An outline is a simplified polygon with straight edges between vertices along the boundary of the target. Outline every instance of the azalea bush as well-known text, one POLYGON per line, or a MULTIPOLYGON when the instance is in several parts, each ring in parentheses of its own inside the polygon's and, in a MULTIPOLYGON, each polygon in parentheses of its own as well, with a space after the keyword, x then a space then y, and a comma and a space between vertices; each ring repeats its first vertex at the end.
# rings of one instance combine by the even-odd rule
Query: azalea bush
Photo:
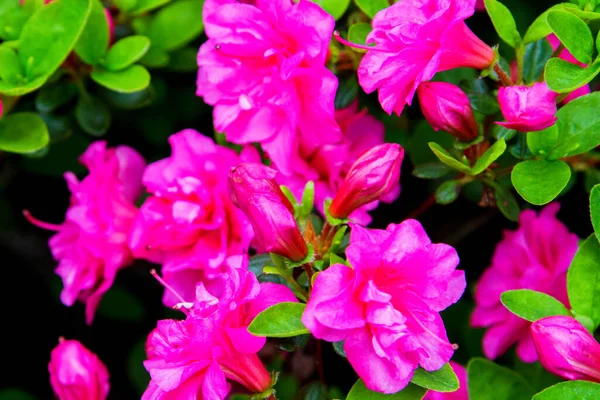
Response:
POLYGON ((178 399, 518 400, 600 399, 600 344, 595 336, 600 321, 600 95, 596 91, 600 66, 600 4, 593 0, 558 3, 483 0, 47 0, 1 0, 0 9, 0 244, 3 257, 7 373, 2 373, 0 399, 103 400, 107 398, 178 399))

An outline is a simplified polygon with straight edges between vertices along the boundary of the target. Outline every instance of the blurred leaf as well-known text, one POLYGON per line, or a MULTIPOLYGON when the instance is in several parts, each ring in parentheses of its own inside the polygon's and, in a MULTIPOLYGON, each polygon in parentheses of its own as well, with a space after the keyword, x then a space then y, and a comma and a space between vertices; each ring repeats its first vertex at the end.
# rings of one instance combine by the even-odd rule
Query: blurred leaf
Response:
POLYGON ((356 5, 369 17, 372 18, 380 11, 390 6, 387 0, 355 0, 356 5))
POLYGON ((432 80, 435 81, 439 81, 451 83, 458 86, 461 82, 466 81, 464 82, 475 80, 477 77, 477 71, 472 68, 454 68, 454 69, 438 72, 437 72, 432 80))
MULTIPOLYGON (((49 152, 45 157, 37 159, 27 158, 23 160, 23 168, 27 171, 42 175, 48 175, 61 178, 65 171, 71 171, 77 174, 87 173, 86 169, 81 165, 73 154, 82 154, 91 142, 83 135, 73 135, 66 140, 54 143, 48 146, 49 152)), ((58 279, 59 286, 61 281, 58 279)))
POLYGON ((505 139, 503 140, 508 141, 510 140, 516 135, 517 131, 515 130, 506 128, 500 125, 495 124, 493 128, 493 134, 496 139, 505 139))
POLYGON ((485 81, 481 79, 460 82, 460 86, 467 95, 473 110, 486 115, 496 115, 500 110, 497 98, 498 97, 490 92, 485 81))
POLYGON ((335 342, 332 343, 334 351, 339 355, 344 358, 348 358, 347 357, 344 347, 344 340, 339 341, 335 342))
POLYGON ((29 153, 40 149, 47 145, 49 141, 49 135, 46 126, 43 121, 37 114, 29 112, 23 112, 8 115, 0 119, 0 150, 15 153, 29 153))
POLYGON ((526 44, 534 42, 544 38, 550 34, 552 30, 548 24, 547 20, 547 16, 550 11, 555 10, 561 10, 563 9, 562 5, 558 4, 553 6, 537 17, 533 23, 529 27, 522 41, 526 44))
POLYGON ((179 72, 197 72, 198 68, 197 61, 197 55, 198 51, 196 48, 186 47, 179 49, 175 50, 169 54, 168 69, 179 72))
MULTIPOLYGON (((48 114, 46 113, 39 113, 40 116, 46 125, 49 133, 50 138, 50 142, 60 141, 65 139, 72 134, 71 123, 72 122, 69 116, 48 114)), ((49 150, 49 147, 42 148, 49 150)))
POLYGON ((265 265, 273 265, 271 257, 269 253, 264 253, 262 254, 258 254, 250 257, 249 261, 249 265, 248 269, 257 277, 261 275, 265 265))
POLYGON ((140 63, 150 68, 159 68, 164 67, 168 65, 170 61, 170 54, 163 50, 155 48, 151 46, 148 52, 144 55, 140 61, 140 63))
POLYGON ((511 192, 511 191, 495 182, 489 184, 494 189, 494 193, 496 200, 496 204, 498 208, 505 217, 512 221, 518 222, 520 213, 520 208, 518 203, 515 197, 511 192))
POLYGON ((600 170, 591 168, 590 169, 586 169, 584 172, 584 187, 586 191, 586 192, 590 193, 595 185, 600 184, 600 170))
POLYGON ((570 167, 564 161, 532 160, 528 160, 516 164, 512 172, 511 177, 512 183, 519 194, 528 202, 535 205, 544 205, 555 199, 567 184, 571 175, 570 167))
POLYGON ((419 178, 426 179, 435 179, 440 178, 448 174, 454 170, 443 163, 435 162, 432 163, 426 163, 415 166, 412 172, 413 175, 419 178))
POLYGON ((283 302, 274 305, 259 313, 249 325, 248 331, 254 335, 258 336, 277 337, 290 337, 310 333, 303 324, 301 320, 306 304, 289 302, 283 302))
POLYGON ((119 286, 113 286, 109 291, 104 294, 98 309, 98 313, 106 318, 119 321, 132 323, 141 322, 144 318, 145 314, 145 310, 143 305, 139 299, 124 288, 119 286))
POLYGON ((299 398, 303 400, 327 400, 327 388, 320 382, 316 381, 308 384, 301 389, 299 398))
POLYGON ((600 71, 600 61, 596 61, 587 67, 584 68, 559 58, 552 58, 547 62, 545 69, 545 79, 550 89, 559 93, 568 93, 590 82, 600 71))
POLYGON ((339 86, 336 92, 334 104, 336 109, 343 109, 351 105, 357 98, 359 90, 357 79, 355 75, 340 80, 339 86))
POLYGON ((435 142, 430 142, 429 145, 430 148, 441 162, 452 168, 469 175, 471 174, 471 168, 468 166, 457 160, 453 157, 444 149, 435 142))
POLYGON ((411 384, 410 384, 401 391, 394 394, 384 394, 367 389, 362 379, 359 379, 353 386, 348 394, 346 400, 421 400, 427 391, 427 389, 411 384))
POLYGON ((476 175, 480 174, 485 170, 495 161, 503 154, 506 149, 506 144, 503 139, 499 139, 499 140, 487 149, 482 156, 478 159, 476 163, 471 170, 471 174, 476 175))
POLYGON ((145 55, 150 46, 150 40, 144 36, 137 35, 135 36, 130 36, 120 40, 111 47, 102 65, 108 70, 115 71, 121 70, 135 63, 145 55))
POLYGON ((504 291, 501 295, 501 302, 506 308, 514 314, 528 321, 534 322, 539 319, 551 316, 561 315, 570 316, 570 313, 563 303, 548 294, 527 289, 520 289, 518 290, 512 290, 504 291))
POLYGON ((91 77, 94 81, 103 86, 114 91, 124 93, 130 93, 139 91, 145 89, 150 83, 150 75, 146 69, 139 65, 134 65, 120 71, 111 71, 100 69, 94 69, 91 73, 91 77))
POLYGON ((132 11, 133 14, 141 14, 152 10, 160 7, 174 0, 137 0, 134 8, 132 11))
POLYGON ((469 400, 530 400, 534 393, 533 388, 520 376, 510 369, 500 366, 491 361, 479 358, 474 358, 469 363, 467 368, 468 372, 468 376, 467 380, 468 384, 469 400))
POLYGON ((109 110, 103 102, 97 98, 89 95, 81 95, 75 109, 75 116, 82 129, 87 133, 94 136, 101 136, 105 134, 111 125, 111 114, 109 110))
POLYGON ((138 1, 136 0, 112 0, 112 2, 116 8, 122 11, 129 11, 133 9, 136 5, 138 1))
POLYGON ((458 390, 460 385, 457 377, 449 363, 446 363, 442 368, 436 371, 430 372, 418 367, 414 372, 411 382, 421 387, 439 392, 454 392, 458 390))
POLYGON ((591 220, 594 230, 595 234, 600 242, 600 185, 597 185, 592 188, 590 196, 590 210, 591 220))
POLYGON ((547 21, 549 26, 560 41, 578 61, 589 64, 592 60, 594 45, 594 39, 589 28, 586 23, 576 16, 568 12, 562 11, 550 11, 547 16, 547 21))
POLYGON ((184 46, 204 31, 203 19, 198 17, 201 16, 204 0, 179 0, 161 9, 154 17, 147 33, 152 43, 152 46, 165 51, 171 51, 180 48, 184 46))
POLYGON ((500 38, 512 47, 515 48, 519 45, 521 38, 516 26, 515 21, 509 9, 501 3, 496 0, 485 0, 485 7, 500 38))
POLYGON ((546 156, 556 144, 558 140, 559 133, 557 123, 547 128, 540 131, 526 133, 528 147, 532 154, 546 156))
MULTIPOLYGON (((438 159, 429 147, 429 142, 435 142, 443 148, 451 148, 455 140, 453 136, 443 131, 435 131, 427 121, 423 119, 415 124, 414 130, 409 134, 406 140, 402 135, 403 131, 399 129, 400 134, 400 142, 404 147, 413 165, 417 165, 429 162, 438 162, 438 159), (405 143, 401 143, 403 139, 405 143)), ((388 141, 387 132, 386 133, 386 141, 388 141)))
POLYGON ((435 193, 435 199, 438 204, 449 204, 455 201, 458 197, 461 189, 461 185, 458 181, 454 180, 449 180, 442 183, 438 188, 435 193))
POLYGON ((333 16, 336 21, 344 14, 350 4, 350 0, 311 0, 315 3, 318 4, 328 13, 333 16))
MULTIPOLYGON (((348 33, 348 40, 351 42, 363 45, 366 45, 367 36, 372 30, 371 24, 362 22, 358 22, 350 26, 348 33)), ((362 49, 353 48, 354 51, 364 53, 367 51, 362 49)))
POLYGON ((75 47, 75 51, 87 64, 94 65, 98 64, 105 55, 107 51, 109 43, 109 34, 110 32, 104 8, 100 0, 92 0, 92 9, 84 29, 75 47))
POLYGON ((600 384, 592 382, 582 381, 568 381, 566 382, 562 382, 548 388, 534 396, 531 400, 564 400, 568 399, 589 400, 594 400, 600 398, 600 384))
POLYGON ((15 50, 6 46, 0 46, 0 78, 10 84, 19 85, 24 78, 23 71, 19 59, 15 50))
POLYGON ((296 396, 299 391, 299 385, 298 381, 295 376, 287 374, 280 374, 276 384, 275 383, 274 389, 276 390, 277 400, 296 400, 296 396))
POLYGON ((71 101, 75 97, 78 92, 76 84, 64 82, 60 82, 57 84, 43 86, 36 96, 35 103, 36 108, 38 112, 48 113, 52 112, 71 101))
POLYGON ((0 2, 0 38, 6 41, 17 40, 25 23, 29 17, 21 6, 19 0, 4 0, 0 2))
POLYGON ((112 105, 121 109, 130 110, 143 108, 152 104, 156 98, 156 88, 151 84, 146 88, 138 92, 126 93, 120 93, 105 89, 102 92, 103 98, 107 100, 112 105))
POLYGON ((146 389, 150 380, 150 376, 144 367, 143 362, 146 358, 145 344, 147 338, 143 337, 132 347, 127 359, 127 372, 130 380, 140 396, 146 389))
POLYGON ((523 60, 523 78, 526 83, 535 83, 541 75, 543 73, 545 65, 552 55, 553 51, 552 47, 546 38, 544 38, 535 42, 527 44, 525 48, 525 52, 523 60))
POLYGON ((588 329, 592 332, 600 325, 600 244, 596 236, 592 234, 581 244, 571 263, 567 275, 567 289, 570 302, 574 316, 578 320, 588 329))
POLYGON ((0 400, 37 400, 37 397, 30 394, 24 390, 19 388, 5 388, 0 391, 0 400))
POLYGON ((543 367, 539 361, 534 363, 525 363, 517 358, 515 367, 515 371, 523 377, 536 391, 540 391, 559 382, 563 379, 552 374, 543 367))

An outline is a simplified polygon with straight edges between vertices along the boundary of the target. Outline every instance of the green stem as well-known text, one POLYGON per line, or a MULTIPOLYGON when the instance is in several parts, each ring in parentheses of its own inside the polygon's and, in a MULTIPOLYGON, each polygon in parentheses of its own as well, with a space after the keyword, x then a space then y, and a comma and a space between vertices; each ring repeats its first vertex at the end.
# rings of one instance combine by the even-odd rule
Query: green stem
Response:
POLYGON ((271 253, 271 258, 280 276, 282 276, 292 287, 292 289, 297 297, 302 301, 306 302, 308 298, 308 294, 296 281, 286 266, 283 257, 280 256, 273 253, 271 253))

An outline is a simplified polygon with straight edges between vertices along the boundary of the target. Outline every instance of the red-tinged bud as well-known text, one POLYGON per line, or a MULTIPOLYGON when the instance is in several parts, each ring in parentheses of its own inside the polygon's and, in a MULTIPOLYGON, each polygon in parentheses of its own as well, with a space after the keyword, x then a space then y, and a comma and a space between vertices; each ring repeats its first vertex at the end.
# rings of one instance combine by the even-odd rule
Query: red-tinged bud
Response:
POLYGON ((362 154, 351 167, 344 181, 338 190, 329 208, 329 215, 340 219, 347 218, 353 211, 362 206, 384 196, 396 187, 400 177, 400 169, 404 154, 404 150, 400 145, 386 143, 374 147, 362 154))
POLYGON ((444 82, 423 82, 418 89, 418 94, 423 114, 432 127, 436 130, 442 130, 447 132, 464 142, 469 142, 477 138, 478 134, 478 127, 474 117, 468 97, 458 86, 444 82))
POLYGON ((271 252, 285 257, 295 262, 304 260, 308 253, 308 248, 293 216, 294 208, 281 190, 275 179, 277 171, 258 163, 241 163, 231 171, 228 182, 230 195, 234 203, 246 214, 253 228, 256 240, 261 250, 271 252))
POLYGON ((600 345, 581 323, 571 317, 565 316, 551 316, 536 321, 530 326, 533 339, 541 364, 550 372, 566 379, 575 380, 586 380, 600 382, 600 345))

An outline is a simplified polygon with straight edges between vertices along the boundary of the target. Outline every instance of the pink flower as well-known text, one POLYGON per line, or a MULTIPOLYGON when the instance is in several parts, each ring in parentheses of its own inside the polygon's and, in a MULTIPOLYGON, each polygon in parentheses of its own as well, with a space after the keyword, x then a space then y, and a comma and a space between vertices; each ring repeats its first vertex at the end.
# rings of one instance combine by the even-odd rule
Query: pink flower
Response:
MULTIPOLYGON (((252 229, 246 217, 232 202, 227 191, 227 177, 231 168, 240 162, 240 158, 233 150, 217 145, 210 139, 193 130, 185 130, 170 136, 169 141, 172 148, 171 156, 148 166, 143 176, 143 183, 152 195, 145 200, 135 221, 130 240, 130 245, 135 256, 163 264, 162 272, 165 280, 189 301, 193 299, 196 282, 220 272, 224 261, 229 256, 247 252, 253 236, 252 229)), ((175 303, 173 296, 167 291, 163 300, 169 307, 175 303)))
POLYGON ((367 43, 375 43, 377 47, 368 50, 358 69, 359 83, 368 94, 379 88, 379 100, 384 110, 390 115, 393 111, 399 115, 406 104, 410 105, 417 87, 423 82, 430 80, 436 72, 459 67, 487 68, 494 60, 494 50, 478 39, 463 21, 474 13, 475 0, 404 0, 380 11, 373 19, 373 29, 367 38, 367 43))
POLYGON ((1 97, 0 99, 0 118, 2 117, 3 109, 3 105, 1 97))
POLYGON ((276 303, 297 301, 292 293, 286 286, 270 283, 259 284, 253 274, 247 270, 247 258, 241 256, 228 259, 228 269, 209 286, 199 283, 197 287, 196 300, 184 321, 167 320, 159 321, 156 329, 149 335, 146 348, 148 357, 144 364, 151 376, 151 383, 141 399, 146 400, 191 399, 198 398, 216 400, 224 399, 229 390, 228 378, 237 382, 254 392, 262 392, 271 386, 271 377, 256 354, 264 345, 266 339, 251 335, 247 330, 249 324, 258 313, 276 303))
POLYGON ((399 144, 380 144, 363 153, 353 164, 333 199, 328 212, 335 218, 346 218, 355 210, 373 201, 385 196, 399 188, 400 169, 404 154, 404 150, 399 144))
POLYGON ((571 380, 585 380, 600 382, 600 345, 592 335, 585 329, 583 325, 572 317, 564 316, 552 316, 538 320, 531 324, 531 334, 542 365, 550 372, 563 378, 571 380))
POLYGON ((89 169, 89 175, 80 182, 72 172, 66 172, 65 177, 71 194, 71 203, 64 222, 59 226, 42 222, 35 219, 25 210, 25 215, 31 223, 41 228, 58 231, 48 242, 53 255, 59 263, 56 272, 63 280, 64 288, 61 294, 61 301, 68 306, 72 306, 77 300, 86 303, 86 322, 91 325, 96 309, 103 295, 112 285, 118 270, 130 264, 134 260, 126 242, 137 210, 134 204, 141 192, 141 177, 145 162, 136 151, 126 146, 119 146, 113 149, 107 149, 105 141, 99 141, 91 144, 80 158, 80 162, 89 169))
POLYGON ((323 65, 334 25, 333 18, 311 1, 294 2, 290 0, 259 0, 251 2, 238 2, 206 0, 203 17, 209 40, 201 46, 198 56, 199 69, 196 92, 206 103, 214 106, 214 122, 216 130, 224 133, 229 141, 240 144, 259 142, 272 160, 287 173, 292 173, 291 154, 296 152, 301 139, 315 149, 320 145, 340 141, 340 131, 334 119, 334 98, 338 83, 336 76, 323 65))
MULTIPOLYGON (((563 105, 577 98, 590 93, 591 92, 589 84, 587 84, 573 91, 562 100, 560 104, 563 105)), ((587 64, 580 62, 570 53, 568 49, 564 48, 563 49, 558 56, 560 58, 571 63, 578 65, 584 68, 587 67, 587 64)), ((560 41, 555 34, 549 34, 546 38, 552 47, 555 52, 561 45, 560 41)))
POLYGON ((317 275, 302 321, 315 337, 333 342, 344 340, 344 348, 350 363, 369 389, 385 393, 396 393, 409 383, 415 369, 420 366, 429 371, 437 370, 449 361, 454 351, 446 336, 445 328, 439 312, 457 301, 465 290, 464 272, 455 270, 459 260, 455 250, 446 244, 432 244, 419 222, 415 220, 407 220, 399 224, 390 224, 386 230, 371 230, 352 225, 350 244, 345 252, 352 267, 336 263, 317 275))
POLYGON ((76 340, 66 340, 60 337, 59 344, 51 351, 51 358, 48 368, 50 375, 50 382, 53 390, 59 400, 102 400, 106 399, 110 388, 108 371, 100 359, 76 340))
POLYGON ((476 1, 475 10, 481 12, 485 12, 486 10, 486 9, 485 5, 484 0, 478 0, 476 1))
POLYGON ((468 392, 467 377, 467 372, 465 368, 461 365, 450 360, 450 364, 457 377, 459 381, 460 387, 457 391, 453 392, 436 392, 430 389, 423 398, 423 400, 469 400, 468 392))
POLYGON ((544 81, 528 86, 513 86, 501 87, 498 92, 499 105, 506 122, 495 122, 499 125, 522 132, 538 131, 552 126, 556 121, 555 114, 557 110, 556 101, 558 94, 550 90, 544 81))
POLYGON ((474 140, 478 135, 478 126, 472 111, 469 99, 465 93, 458 87, 452 84, 444 82, 423 82, 418 89, 418 93, 421 105, 421 109, 425 117, 435 130, 443 130, 451 134, 460 140, 466 142, 474 140))
POLYGON ((491 266, 485 271, 476 287, 475 296, 476 305, 470 324, 475 327, 489 327, 483 338, 483 348, 485 356, 493 360, 506 352, 513 344, 517 343, 517 354, 524 362, 534 362, 537 358, 529 328, 531 323, 514 315, 501 304, 500 296, 503 291, 518 289, 530 289, 546 293, 569 305, 566 287, 566 273, 578 247, 578 237, 570 232, 555 216, 559 208, 558 202, 545 207, 538 215, 532 209, 521 212, 519 229, 515 231, 504 231, 504 238, 497 246, 494 253, 491 266))
POLYGON ((296 262, 302 261, 308 255, 308 248, 295 220, 293 206, 280 189, 275 179, 277 171, 258 163, 241 163, 228 175, 229 191, 234 202, 245 213, 253 227, 259 247, 262 251, 275 253, 296 262))

